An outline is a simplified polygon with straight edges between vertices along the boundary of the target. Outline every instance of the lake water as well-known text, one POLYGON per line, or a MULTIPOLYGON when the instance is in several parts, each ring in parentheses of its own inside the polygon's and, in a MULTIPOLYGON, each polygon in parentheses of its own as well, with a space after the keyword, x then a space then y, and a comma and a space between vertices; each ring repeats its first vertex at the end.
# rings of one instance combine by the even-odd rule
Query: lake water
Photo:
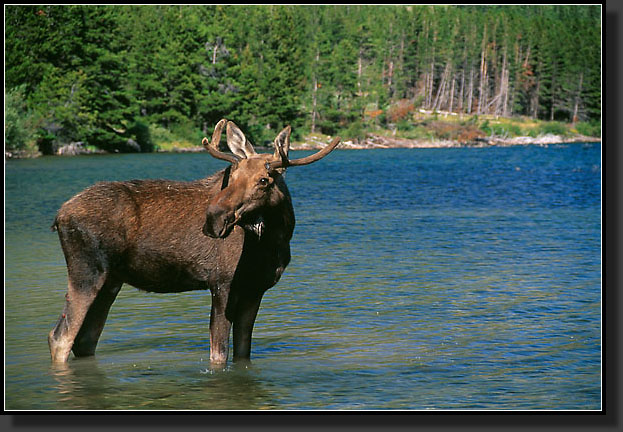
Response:
MULTIPOLYGON (((286 176, 297 217, 290 264, 280 282, 265 295, 255 327, 251 365, 212 369, 208 361, 210 292, 199 291, 180 294, 148 294, 125 285, 112 308, 95 357, 71 360, 65 367, 51 366, 46 337, 62 310, 67 281, 64 259, 57 237, 49 228, 60 204, 95 181, 140 178, 198 179, 226 166, 205 153, 53 157, 5 161, 5 410, 600 410, 602 406, 601 199, 601 146, 597 144, 446 149, 338 150, 316 164, 289 170, 286 176)), ((309 152, 294 152, 297 158, 309 152)))

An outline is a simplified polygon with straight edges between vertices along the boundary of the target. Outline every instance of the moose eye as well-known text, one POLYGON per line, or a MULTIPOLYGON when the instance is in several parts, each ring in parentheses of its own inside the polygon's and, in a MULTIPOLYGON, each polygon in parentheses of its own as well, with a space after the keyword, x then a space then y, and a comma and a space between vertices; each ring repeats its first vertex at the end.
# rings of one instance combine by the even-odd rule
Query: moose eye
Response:
POLYGON ((268 185, 269 181, 268 178, 264 177, 262 178, 260 178, 259 183, 258 181, 259 185, 264 186, 268 185))

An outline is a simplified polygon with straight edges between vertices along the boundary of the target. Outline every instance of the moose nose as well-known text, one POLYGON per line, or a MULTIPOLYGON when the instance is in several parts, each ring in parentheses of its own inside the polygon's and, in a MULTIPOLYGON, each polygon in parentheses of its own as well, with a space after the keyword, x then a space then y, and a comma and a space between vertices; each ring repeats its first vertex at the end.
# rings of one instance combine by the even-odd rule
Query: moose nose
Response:
POLYGON ((212 204, 208 206, 206 217, 206 221, 201 231, 207 236, 214 238, 221 238, 226 236, 233 225, 234 218, 235 220, 234 212, 227 209, 217 204, 212 204))

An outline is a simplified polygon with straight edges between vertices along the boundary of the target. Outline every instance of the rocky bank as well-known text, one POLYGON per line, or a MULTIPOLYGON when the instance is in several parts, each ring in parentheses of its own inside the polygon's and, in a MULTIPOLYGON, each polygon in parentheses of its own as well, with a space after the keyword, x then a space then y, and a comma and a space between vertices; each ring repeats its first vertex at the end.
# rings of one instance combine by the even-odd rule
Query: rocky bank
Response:
MULTIPOLYGON (((419 140, 390 137, 372 134, 368 134, 366 138, 362 140, 345 140, 337 147, 343 149, 366 149, 407 148, 446 148, 469 147, 504 146, 521 145, 546 145, 579 142, 601 142, 600 138, 581 136, 565 137, 558 135, 547 134, 535 137, 530 137, 524 136, 511 138, 497 137, 493 137, 477 138, 472 141, 464 142, 453 140, 419 140)), ((292 143, 291 150, 310 150, 319 149, 327 145, 328 141, 314 137, 301 142, 292 143)))

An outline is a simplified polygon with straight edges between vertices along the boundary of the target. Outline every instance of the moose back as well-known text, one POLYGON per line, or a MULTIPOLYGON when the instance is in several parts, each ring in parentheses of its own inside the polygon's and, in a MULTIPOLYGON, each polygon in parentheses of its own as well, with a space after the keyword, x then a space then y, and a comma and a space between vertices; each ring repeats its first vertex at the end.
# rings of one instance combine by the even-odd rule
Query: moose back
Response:
POLYGON ((339 138, 315 154, 295 160, 289 160, 290 126, 281 131, 274 141, 275 154, 258 154, 235 123, 223 119, 216 126, 210 143, 205 137, 202 143, 213 157, 231 162, 227 168, 207 178, 191 182, 160 180, 139 180, 98 183, 79 193, 62 205, 51 227, 58 232, 68 271, 68 287, 64 307, 56 325, 47 336, 53 362, 67 362, 71 351, 77 357, 93 355, 111 306, 124 283, 148 291, 162 293, 207 289, 211 291, 210 339, 210 358, 213 363, 225 363, 228 357, 230 331, 233 326, 233 361, 250 359, 252 331, 263 294, 277 283, 290 260, 289 242, 293 233, 295 221, 291 200, 283 175, 287 167, 305 165, 321 159, 337 146, 339 138), (225 126, 230 154, 217 149, 225 126))

